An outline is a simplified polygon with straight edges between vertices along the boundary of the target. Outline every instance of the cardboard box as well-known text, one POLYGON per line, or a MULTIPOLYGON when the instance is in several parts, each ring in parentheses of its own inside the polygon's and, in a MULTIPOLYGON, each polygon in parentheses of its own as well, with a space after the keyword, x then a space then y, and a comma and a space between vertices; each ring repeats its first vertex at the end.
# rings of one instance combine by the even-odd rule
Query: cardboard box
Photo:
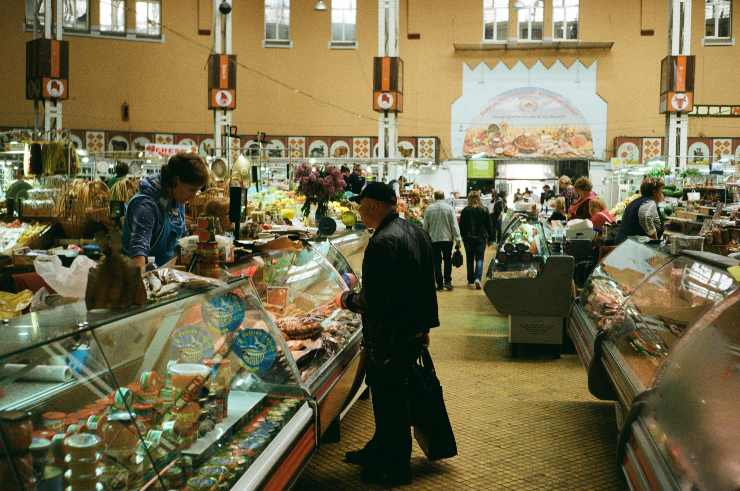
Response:
POLYGON ((537 344, 552 344, 557 345, 562 344, 563 340, 564 317, 509 315, 509 342, 514 343, 537 344))

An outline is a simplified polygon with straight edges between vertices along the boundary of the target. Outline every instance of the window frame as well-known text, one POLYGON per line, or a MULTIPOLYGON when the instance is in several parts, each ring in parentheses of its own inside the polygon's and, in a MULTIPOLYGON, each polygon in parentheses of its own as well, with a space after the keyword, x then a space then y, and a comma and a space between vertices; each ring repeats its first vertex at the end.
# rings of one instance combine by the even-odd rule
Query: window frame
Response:
POLYGON ((576 0, 578 5, 572 6, 565 5, 568 0, 560 0, 563 4, 563 6, 556 6, 555 2, 559 0, 552 0, 552 7, 553 12, 552 21, 552 37, 553 41, 564 42, 579 41, 581 31, 580 6, 580 0, 576 0), (567 12, 574 10, 577 12, 576 21, 576 38, 571 38, 567 37, 567 26, 568 28, 567 12), (555 9, 563 9, 563 20, 559 21, 555 21, 555 9), (563 23, 563 33, 565 37, 557 37, 557 30, 556 26, 558 22, 563 23))
POLYGON ((544 39, 544 0, 539 8, 535 5, 542 0, 534 0, 532 6, 526 7, 516 8, 516 26, 517 42, 536 43, 541 43, 544 39), (537 10, 540 10, 542 15, 542 29, 541 38, 537 39, 532 39, 532 26, 535 21, 537 10), (522 23, 520 20, 520 12, 527 10, 531 13, 527 22, 527 31, 528 37, 522 39, 520 27, 522 23))
MULTIPOLYGON (((108 3, 112 5, 115 0, 99 0, 98 9, 98 19, 99 23, 98 27, 98 31, 105 36, 126 37, 128 33, 128 0, 120 0, 123 5, 123 29, 119 31, 111 29, 104 28, 102 20, 102 9, 101 7, 103 3, 108 3)), ((110 27, 112 27, 112 22, 110 22, 110 27)), ((113 10, 111 10, 111 14, 113 15, 113 10)), ((160 19, 161 17, 161 10, 160 12, 160 19)))
POLYGON ((329 20, 330 24, 330 36, 329 47, 339 49, 352 49, 357 47, 357 0, 349 0, 352 4, 351 8, 342 8, 342 12, 353 11, 354 31, 353 39, 350 40, 346 39, 346 29, 347 23, 342 23, 342 39, 334 39, 334 29, 333 14, 335 9, 334 5, 334 1, 332 1, 330 9, 330 16, 329 20))
MULTIPOLYGON (((264 32, 263 47, 266 48, 270 47, 283 48, 291 48, 293 45, 291 25, 291 4, 290 0, 264 0, 263 8, 264 18, 263 26, 264 32), (268 24, 267 20, 268 2, 277 1, 281 3, 279 8, 283 10, 287 10, 287 39, 280 38, 279 29, 280 24, 276 23, 269 23, 275 25, 276 38, 268 38, 268 24)), ((270 7, 268 8, 272 9, 275 7, 270 7)))
MULTIPOLYGON (((63 33, 91 33, 91 21, 90 17, 91 13, 91 0, 83 0, 86 5, 86 25, 83 29, 75 26, 64 25, 64 14, 63 17, 63 33)), ((24 7, 25 5, 25 10, 24 14, 26 27, 32 30, 34 25, 34 19, 28 17, 29 10, 28 8, 29 4, 34 5, 36 0, 25 0, 24 7)), ((43 16, 39 16, 39 26, 44 27, 43 16)), ((52 29, 56 21, 56 16, 52 15, 52 29)), ((43 8, 44 4, 42 0, 41 4, 41 8, 43 8)), ((79 0, 74 0, 75 5, 79 0)), ((63 2, 63 9, 65 5, 63 2)))
POLYGON ((137 38, 144 39, 161 39, 162 37, 163 4, 162 0, 127 0, 133 2, 134 18, 134 26, 132 34, 137 38), (158 4, 159 10, 159 25, 157 26, 158 30, 157 34, 151 34, 153 33, 139 31, 138 24, 138 14, 137 10, 139 3, 158 4))
POLYGON ((720 17, 716 15, 717 4, 716 0, 705 0, 704 5, 704 28, 703 39, 710 44, 714 43, 719 44, 734 44, 733 31, 732 32, 733 10, 732 0, 719 0, 722 1, 726 1, 729 7, 728 36, 718 36, 720 17), (707 7, 712 9, 714 23, 713 28, 713 35, 709 36, 708 37, 706 28, 707 22, 707 7))
POLYGON ((506 0, 506 7, 496 7, 496 0, 483 0, 483 34, 482 38, 484 43, 506 43, 511 35, 509 35, 511 18, 510 12, 511 4, 508 0, 506 0), (496 12, 506 10, 506 18, 507 28, 505 37, 502 39, 498 39, 498 27, 499 21, 496 12), (493 38, 486 38, 486 16, 488 10, 492 13, 493 38), (490 7, 486 6, 488 2, 492 3, 490 7))

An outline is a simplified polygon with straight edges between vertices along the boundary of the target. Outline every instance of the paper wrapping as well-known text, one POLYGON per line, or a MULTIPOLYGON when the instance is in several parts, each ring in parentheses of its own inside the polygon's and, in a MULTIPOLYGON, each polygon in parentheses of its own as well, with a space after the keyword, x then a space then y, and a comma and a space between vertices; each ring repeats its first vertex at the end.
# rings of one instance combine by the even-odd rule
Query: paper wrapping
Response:
MULTIPOLYGON (((24 381, 47 382, 67 382, 72 380, 72 372, 68 366, 64 365, 38 365, 23 374, 18 380, 24 381)), ((19 372, 25 370, 28 365, 20 364, 6 364, 0 368, 0 377, 12 377, 19 372)))

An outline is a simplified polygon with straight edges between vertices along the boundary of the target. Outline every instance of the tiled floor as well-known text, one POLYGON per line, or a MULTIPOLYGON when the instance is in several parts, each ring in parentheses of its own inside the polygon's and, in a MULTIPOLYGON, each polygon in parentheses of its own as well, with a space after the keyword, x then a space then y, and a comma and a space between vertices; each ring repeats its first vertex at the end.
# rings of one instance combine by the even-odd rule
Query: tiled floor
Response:
MULTIPOLYGON (((621 490, 626 488, 615 463, 616 431, 613 404, 597 401, 587 392, 585 372, 576 355, 564 355, 558 360, 543 358, 510 358, 506 336, 507 319, 499 316, 481 291, 469 290, 465 287, 464 268, 455 271, 456 290, 439 293, 441 326, 432 331, 431 349, 440 379, 445 389, 445 400, 457 439, 459 455, 446 461, 428 462, 415 444, 412 465, 415 481, 407 489, 455 491, 467 489, 488 490, 509 489, 532 490, 621 490)), ((360 482, 360 468, 341 462, 345 451, 362 447, 373 433, 373 419, 370 401, 359 400, 342 422, 342 439, 340 443, 322 445, 295 487, 300 490, 379 489, 360 482)), ((533 291, 533 301, 545 301, 537 298, 533 291)))

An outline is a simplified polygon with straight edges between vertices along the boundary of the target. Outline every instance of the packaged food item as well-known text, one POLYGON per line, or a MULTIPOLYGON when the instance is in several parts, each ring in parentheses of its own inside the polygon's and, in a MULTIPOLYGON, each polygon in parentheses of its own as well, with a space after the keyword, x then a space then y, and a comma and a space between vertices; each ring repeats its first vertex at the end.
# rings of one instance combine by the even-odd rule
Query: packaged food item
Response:
POLYGON ((135 427, 135 423, 131 416, 128 412, 120 411, 108 416, 103 426, 101 435, 106 449, 106 453, 120 460, 125 460, 129 458, 134 454, 138 441, 138 435, 135 427))
POLYGON ((191 478, 187 480, 186 489, 188 491, 216 491, 218 484, 216 480, 210 477, 196 476, 191 478))
POLYGON ((42 423, 44 428, 48 430, 53 431, 56 433, 62 432, 64 429, 64 421, 66 417, 66 413, 53 411, 49 411, 42 414, 42 423))
POLYGON ((22 454, 27 452, 32 442, 32 438, 33 426, 30 413, 21 411, 4 411, 0 413, 0 430, 2 433, 2 438, 0 441, 0 445, 7 446, 4 450, 10 454, 22 454))

